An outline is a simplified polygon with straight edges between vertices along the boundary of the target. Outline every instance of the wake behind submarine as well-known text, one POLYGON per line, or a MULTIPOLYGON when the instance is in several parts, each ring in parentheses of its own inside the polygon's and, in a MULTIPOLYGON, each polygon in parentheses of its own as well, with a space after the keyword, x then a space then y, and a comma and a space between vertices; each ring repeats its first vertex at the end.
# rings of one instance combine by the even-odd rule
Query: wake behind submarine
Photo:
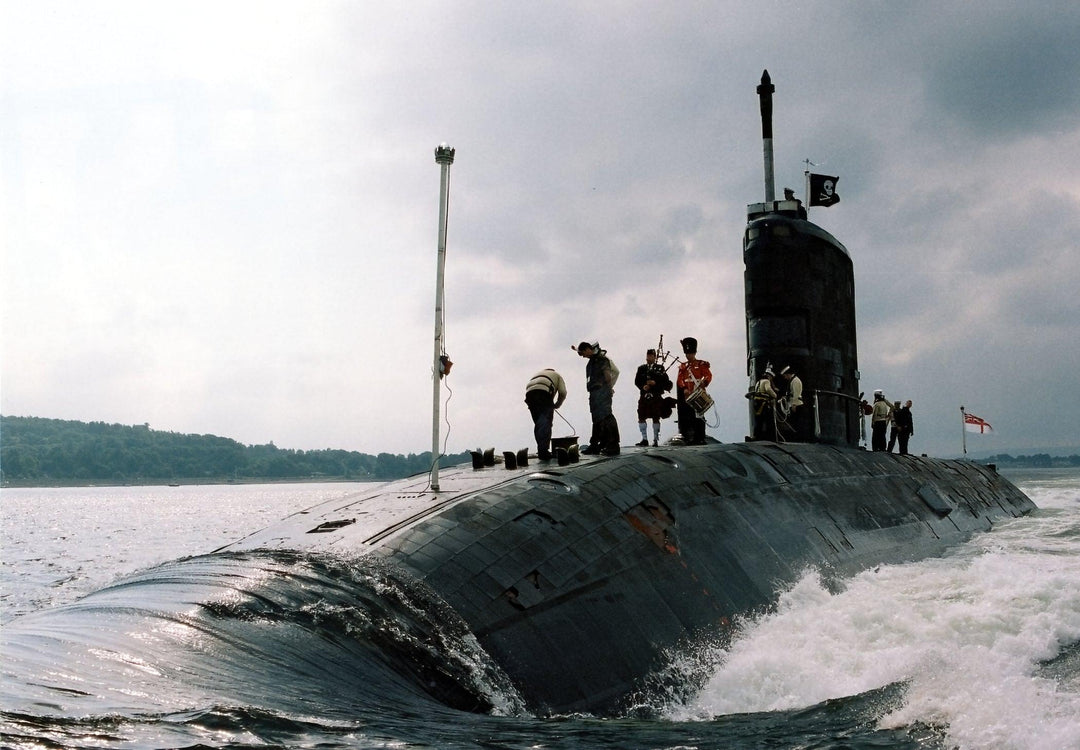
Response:
MULTIPOLYGON (((503 464, 474 460, 473 467, 448 468, 435 482, 427 475, 395 482, 303 511, 219 551, 290 550, 346 556, 371 556, 422 588, 460 617, 534 712, 614 714, 623 711, 680 650, 700 639, 725 639, 738 617, 768 609, 780 591, 813 566, 829 577, 843 577, 882 564, 904 563, 940 554, 1001 519, 1026 514, 1036 506, 993 468, 962 461, 868 452, 858 447, 863 421, 859 388, 852 261, 842 243, 808 220, 798 200, 775 200, 772 175, 771 84, 766 70, 759 85, 765 158, 765 202, 749 205, 744 243, 748 376, 763 371, 767 363, 789 363, 802 375, 810 417, 792 440, 645 448, 613 456, 528 465, 528 456, 509 454, 503 464)), ((446 170, 453 156, 440 146, 445 205, 446 170)), ((437 362, 441 303, 436 300, 437 362)))

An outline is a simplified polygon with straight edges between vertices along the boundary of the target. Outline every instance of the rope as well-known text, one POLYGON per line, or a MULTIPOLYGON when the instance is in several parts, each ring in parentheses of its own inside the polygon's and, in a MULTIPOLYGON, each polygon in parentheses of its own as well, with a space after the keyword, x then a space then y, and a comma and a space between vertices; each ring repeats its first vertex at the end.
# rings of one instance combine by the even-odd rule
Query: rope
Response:
POLYGON ((577 431, 575 427, 557 410, 554 412, 570 427, 571 431, 574 435, 577 435, 577 431))
POLYGON ((448 404, 453 395, 452 389, 447 383, 446 388, 448 394, 444 402, 442 411, 446 428, 446 432, 441 450, 439 456, 433 456, 428 471, 428 480, 422 492, 426 492, 431 489, 431 474, 438 460, 446 456, 446 452, 449 435, 451 431, 451 424, 448 415, 448 404))

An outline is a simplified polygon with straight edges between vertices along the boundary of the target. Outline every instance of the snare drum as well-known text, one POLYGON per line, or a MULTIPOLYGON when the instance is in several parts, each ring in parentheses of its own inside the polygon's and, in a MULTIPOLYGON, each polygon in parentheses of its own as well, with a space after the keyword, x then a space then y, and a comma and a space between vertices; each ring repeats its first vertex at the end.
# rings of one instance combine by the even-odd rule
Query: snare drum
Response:
POLYGON ((708 394, 704 387, 698 387, 691 395, 686 398, 687 405, 694 410, 698 417, 702 417, 713 405, 714 401, 708 394))

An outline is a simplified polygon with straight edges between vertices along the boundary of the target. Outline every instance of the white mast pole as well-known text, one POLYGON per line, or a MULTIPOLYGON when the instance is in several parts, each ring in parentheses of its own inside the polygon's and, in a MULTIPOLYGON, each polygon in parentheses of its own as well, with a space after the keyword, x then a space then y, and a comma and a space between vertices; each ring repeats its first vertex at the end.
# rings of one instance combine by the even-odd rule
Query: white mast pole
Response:
POLYGON ((445 265, 450 165, 454 162, 455 150, 444 142, 435 149, 435 160, 441 167, 440 208, 438 238, 434 343, 433 376, 432 463, 430 477, 431 487, 434 492, 439 492, 439 427, 440 417, 443 344, 444 271, 445 265))

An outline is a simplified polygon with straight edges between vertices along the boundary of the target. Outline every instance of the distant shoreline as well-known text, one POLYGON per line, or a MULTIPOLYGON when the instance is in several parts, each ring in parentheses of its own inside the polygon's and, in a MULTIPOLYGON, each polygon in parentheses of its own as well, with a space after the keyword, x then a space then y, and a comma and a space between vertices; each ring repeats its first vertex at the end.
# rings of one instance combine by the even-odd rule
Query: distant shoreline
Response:
POLYGON ((393 480, 372 478, 314 477, 296 477, 292 478, 242 478, 233 480, 221 478, 190 478, 170 480, 151 479, 144 481, 119 482, 59 479, 47 482, 7 481, 0 484, 0 489, 76 488, 107 487, 140 487, 246 485, 275 484, 349 483, 382 483, 393 480))

